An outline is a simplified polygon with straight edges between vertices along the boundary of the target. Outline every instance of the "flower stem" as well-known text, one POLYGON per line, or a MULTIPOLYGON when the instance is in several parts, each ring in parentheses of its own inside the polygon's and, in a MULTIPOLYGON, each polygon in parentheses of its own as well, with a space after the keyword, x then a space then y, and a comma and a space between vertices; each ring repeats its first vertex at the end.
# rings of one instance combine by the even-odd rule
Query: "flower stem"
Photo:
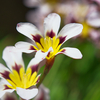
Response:
POLYGON ((43 81, 46 76, 53 65, 55 58, 54 56, 53 58, 49 59, 46 60, 46 65, 42 76, 40 80, 37 85, 37 89, 43 81))

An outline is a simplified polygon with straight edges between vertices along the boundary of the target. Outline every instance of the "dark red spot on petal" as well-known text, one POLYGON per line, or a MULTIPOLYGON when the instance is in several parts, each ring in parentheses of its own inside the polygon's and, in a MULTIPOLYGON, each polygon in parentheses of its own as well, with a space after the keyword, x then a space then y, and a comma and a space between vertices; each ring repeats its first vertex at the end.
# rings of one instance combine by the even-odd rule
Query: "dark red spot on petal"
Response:
POLYGON ((66 37, 67 36, 61 37, 63 36, 59 37, 59 41, 60 39, 59 44, 61 44, 65 41, 66 37))
POLYGON ((51 52, 48 52, 47 57, 49 57, 50 53, 51 52))
POLYGON ((71 23, 76 23, 78 22, 74 19, 76 18, 71 18, 70 24, 71 23))
POLYGON ((60 52, 65 52, 67 50, 64 49, 60 52))
POLYGON ((43 38, 41 36, 37 34, 38 35, 33 36, 35 35, 32 35, 34 41, 40 43, 40 38, 43 38))
POLYGON ((12 89, 10 88, 6 85, 4 85, 4 90, 8 89, 12 89))
POLYGON ((31 45, 29 50, 37 50, 32 46, 31 45))
POLYGON ((12 70, 16 70, 19 74, 20 69, 22 66, 21 65, 17 65, 15 62, 15 66, 11 67, 14 69, 12 70))
POLYGON ((47 36, 51 37, 52 39, 55 35, 55 34, 52 29, 50 32, 47 32, 47 36))
POLYGON ((7 71, 2 72, 4 73, 0 73, 1 74, 3 78, 8 79, 10 79, 9 74, 11 73, 7 71))
POLYGON ((67 50, 64 49, 60 52, 58 53, 61 54, 65 52, 67 50))
POLYGON ((32 74, 36 71, 37 73, 38 69, 38 64, 37 64, 35 65, 34 65, 30 67, 32 70, 32 74))
POLYGON ((20 27, 22 25, 18 24, 17 23, 17 27, 20 27))

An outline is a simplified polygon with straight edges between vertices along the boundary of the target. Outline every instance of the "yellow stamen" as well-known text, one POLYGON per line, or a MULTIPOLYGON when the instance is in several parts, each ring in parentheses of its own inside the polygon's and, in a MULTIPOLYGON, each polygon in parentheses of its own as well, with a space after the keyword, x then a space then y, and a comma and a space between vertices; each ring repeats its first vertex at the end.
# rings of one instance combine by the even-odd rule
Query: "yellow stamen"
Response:
POLYGON ((52 38, 48 36, 44 37, 46 38, 41 38, 40 41, 40 43, 36 42, 38 49, 44 52, 47 52, 51 46, 53 50, 53 51, 50 52, 49 56, 45 57, 48 59, 50 59, 50 58, 55 56, 59 51, 60 47, 61 47, 60 40, 54 36, 53 38, 52 38))
POLYGON ((12 73, 10 73, 9 77, 11 78, 6 80, 12 85, 10 86, 11 85, 7 85, 9 88, 16 89, 16 87, 25 88, 25 89, 30 87, 34 85, 36 85, 36 83, 38 79, 37 72, 32 73, 32 72, 31 68, 28 68, 26 72, 26 74, 24 68, 21 68, 19 72, 19 73, 15 70, 14 69, 12 73), (36 76, 37 76, 37 77, 36 78, 36 76))

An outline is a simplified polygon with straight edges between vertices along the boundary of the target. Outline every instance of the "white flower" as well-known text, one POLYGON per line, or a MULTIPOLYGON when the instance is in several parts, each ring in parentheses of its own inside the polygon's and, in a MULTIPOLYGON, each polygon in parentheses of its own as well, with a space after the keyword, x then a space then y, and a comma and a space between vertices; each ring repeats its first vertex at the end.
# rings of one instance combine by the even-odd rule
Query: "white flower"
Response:
POLYGON ((21 50, 23 52, 29 53, 40 50, 43 52, 47 52, 51 46, 53 50, 50 51, 46 57, 48 59, 49 59, 57 55, 58 54, 64 54, 70 57, 77 59, 81 59, 82 57, 82 55, 80 51, 76 48, 67 47, 60 49, 61 45, 66 41, 71 38, 78 35, 82 32, 83 26, 80 24, 76 23, 72 23, 65 25, 59 33, 60 34, 57 34, 60 26, 60 16, 58 14, 54 13, 50 14, 45 18, 44 23, 44 32, 42 35, 41 33, 33 24, 29 23, 18 23, 16 28, 17 30, 17 31, 31 39, 33 41, 33 45, 32 43, 25 42, 21 42, 21 41, 16 43, 15 46, 21 50))
POLYGON ((50 92, 48 88, 47 88, 42 84, 41 84, 38 90, 38 94, 37 95, 34 99, 35 100, 50 100, 50 92))
POLYGON ((16 91, 19 96, 24 99, 30 99, 37 95, 38 91, 37 87, 36 89, 36 84, 38 83, 40 75, 37 76, 37 73, 40 61, 42 61, 45 57, 48 54, 46 53, 42 53, 40 50, 36 52, 35 58, 32 59, 29 64, 26 70, 25 72, 25 70, 24 63, 22 57, 22 53, 16 48, 12 46, 8 46, 10 47, 6 47, 3 52, 3 58, 5 61, 8 67, 8 68, 4 66, 4 65, 0 63, 0 78, 1 76, 0 85, 0 98, 7 92, 8 92, 12 93, 10 92, 16 91), (40 56, 41 52, 42 54, 40 58, 40 56))

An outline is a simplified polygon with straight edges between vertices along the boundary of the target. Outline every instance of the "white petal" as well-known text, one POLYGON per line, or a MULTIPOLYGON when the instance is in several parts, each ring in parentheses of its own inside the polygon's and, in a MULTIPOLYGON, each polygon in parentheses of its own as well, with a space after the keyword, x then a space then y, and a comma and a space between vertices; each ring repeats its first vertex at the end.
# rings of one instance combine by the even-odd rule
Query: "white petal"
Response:
POLYGON ((66 55, 72 58, 77 59, 81 59, 82 57, 82 55, 80 51, 76 48, 66 47, 67 48, 63 48, 63 52, 59 52, 58 54, 60 54, 61 53, 66 55))
POLYGON ((15 92, 10 93, 9 92, 5 93, 5 94, 0 100, 18 100, 17 95, 16 96, 15 92))
POLYGON ((10 72, 9 69, 2 64, 0 62, 0 73, 6 71, 10 72))
POLYGON ((1 86, 6 85, 11 85, 6 79, 2 78, 1 77, 0 84, 0 90, 2 90, 2 88, 5 88, 1 86))
POLYGON ((53 31, 55 35, 57 35, 60 25, 60 20, 61 20, 59 15, 55 13, 51 13, 53 14, 49 14, 45 19, 44 22, 44 35, 47 35, 47 32, 49 32, 53 31))
POLYGON ((9 84, 5 79, 1 79, 0 82, 0 99, 6 92, 10 92, 10 93, 14 91, 14 89, 8 89, 4 90, 4 85, 9 84))
MULTIPOLYGON (((47 52, 45 52, 45 53, 40 50, 36 52, 35 56, 29 63, 27 68, 31 67, 32 68, 34 69, 32 70, 36 69, 34 70, 38 69, 39 65, 39 63, 45 59, 49 52, 53 50, 51 46, 47 52)), ((44 64, 44 63, 43 62, 43 64, 44 64)))
POLYGON ((4 78, 8 77, 9 73, 10 75, 10 70, 2 64, 0 62, 0 78, 4 78))
POLYGON ((7 80, 6 80, 2 78, 1 80, 0 78, 0 91, 3 91, 5 83, 6 84, 8 84, 7 80))
POLYGON ((83 26, 81 24, 75 23, 71 23, 66 25, 65 25, 59 33, 58 35, 58 39, 60 37, 66 37, 65 41, 64 42, 69 39, 80 34, 82 32, 83 26))
POLYGON ((0 98, 7 92, 13 93, 12 92, 15 90, 13 89, 9 89, 1 91, 0 92, 0 98))
POLYGON ((24 35, 33 40, 33 37, 32 35, 36 36, 34 35, 38 35, 42 37, 41 33, 39 31, 33 24, 29 23, 18 23, 16 28, 18 32, 19 32, 24 35))
POLYGON ((45 53, 40 50, 36 53, 35 58, 41 61, 41 60, 45 59, 45 58, 51 50, 52 52, 53 50, 53 48, 51 46, 46 53, 45 51, 45 53))
POLYGON ((33 44, 26 42, 19 41, 21 42, 17 42, 15 45, 16 49, 17 48, 22 52, 28 53, 32 53, 33 52, 37 50, 31 50, 31 47, 33 47, 33 44))
POLYGON ((24 99, 31 99, 37 95, 38 91, 38 89, 37 88, 29 89, 25 89, 17 87, 16 91, 19 96, 24 99))
POLYGON ((20 66, 24 67, 24 63, 22 57, 22 52, 21 52, 13 46, 9 46, 4 49, 2 58, 4 59, 8 67, 12 70, 12 66, 13 68, 15 66, 15 62, 17 65, 22 65, 20 66))
POLYGON ((90 25, 94 27, 98 27, 96 28, 100 27, 100 17, 96 18, 92 18, 91 20, 91 18, 87 20, 87 23, 90 25))

